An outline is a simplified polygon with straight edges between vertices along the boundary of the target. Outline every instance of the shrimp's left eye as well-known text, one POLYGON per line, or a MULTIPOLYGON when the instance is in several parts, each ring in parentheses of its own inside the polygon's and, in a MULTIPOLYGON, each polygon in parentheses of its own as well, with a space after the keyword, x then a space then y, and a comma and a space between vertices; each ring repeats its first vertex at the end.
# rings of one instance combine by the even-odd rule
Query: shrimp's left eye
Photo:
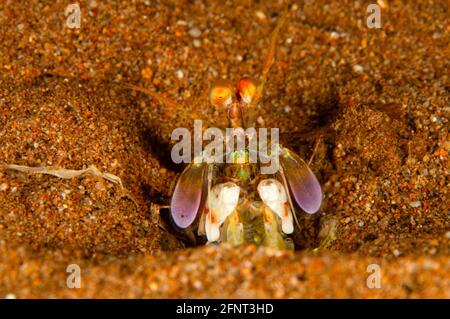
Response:
POLYGON ((237 94, 239 98, 240 99, 246 104, 252 103, 251 102, 256 92, 256 87, 255 83, 249 78, 245 77, 240 79, 237 85, 237 94))
POLYGON ((223 108, 229 106, 232 102, 232 97, 233 91, 232 87, 230 83, 224 80, 222 80, 215 83, 215 85, 211 88, 210 95, 210 100, 212 105, 219 108, 223 108))

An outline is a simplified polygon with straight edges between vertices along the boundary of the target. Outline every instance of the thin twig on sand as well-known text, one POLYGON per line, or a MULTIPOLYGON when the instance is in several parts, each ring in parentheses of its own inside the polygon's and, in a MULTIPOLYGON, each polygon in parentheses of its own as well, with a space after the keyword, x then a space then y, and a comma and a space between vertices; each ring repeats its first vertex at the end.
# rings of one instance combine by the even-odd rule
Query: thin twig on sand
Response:
POLYGON ((127 197, 136 205, 137 209, 139 206, 135 200, 124 187, 121 178, 115 175, 108 173, 103 173, 98 169, 92 165, 85 169, 76 170, 70 169, 61 168, 41 167, 33 167, 20 165, 10 164, 6 164, 2 166, 4 170, 13 170, 29 174, 46 174, 65 179, 70 179, 78 177, 87 174, 93 175, 102 178, 111 182, 119 186, 122 193, 121 197, 127 197))

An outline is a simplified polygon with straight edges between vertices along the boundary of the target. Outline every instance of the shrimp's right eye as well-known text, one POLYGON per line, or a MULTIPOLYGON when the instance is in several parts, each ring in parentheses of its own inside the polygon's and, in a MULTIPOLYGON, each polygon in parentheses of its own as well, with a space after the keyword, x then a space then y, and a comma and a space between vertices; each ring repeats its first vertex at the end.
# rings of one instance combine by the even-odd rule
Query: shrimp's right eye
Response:
POLYGON ((228 82, 224 80, 219 80, 221 81, 216 82, 212 88, 211 87, 210 96, 210 101, 212 105, 218 108, 224 108, 230 105, 232 102, 233 89, 231 84, 228 82))
POLYGON ((244 77, 239 80, 239 81, 237 85, 237 92, 238 98, 244 102, 246 104, 250 104, 254 97, 256 92, 257 87, 256 86, 254 82, 250 78, 244 77))

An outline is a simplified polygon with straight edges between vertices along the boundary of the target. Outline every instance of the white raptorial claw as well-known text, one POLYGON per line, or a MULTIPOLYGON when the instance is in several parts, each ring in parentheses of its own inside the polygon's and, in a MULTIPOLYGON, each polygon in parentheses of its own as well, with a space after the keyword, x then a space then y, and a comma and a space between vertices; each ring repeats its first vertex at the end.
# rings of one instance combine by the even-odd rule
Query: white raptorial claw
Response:
POLYGON ((214 186, 208 195, 206 210, 205 230, 208 241, 213 242, 219 240, 220 234, 219 228, 225 220, 235 209, 238 203, 240 191, 239 186, 230 182, 219 184, 214 186))
POLYGON ((258 192, 263 202, 281 218, 282 223, 282 229, 285 234, 291 234, 294 230, 292 213, 289 206, 285 189, 282 184, 278 181, 274 179, 267 179, 261 181, 258 186, 258 192))

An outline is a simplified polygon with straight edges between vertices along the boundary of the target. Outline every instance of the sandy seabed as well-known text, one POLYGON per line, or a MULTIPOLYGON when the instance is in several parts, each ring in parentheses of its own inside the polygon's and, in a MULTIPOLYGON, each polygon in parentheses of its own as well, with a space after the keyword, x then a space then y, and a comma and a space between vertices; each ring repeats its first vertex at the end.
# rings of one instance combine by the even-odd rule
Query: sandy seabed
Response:
POLYGON ((370 29, 365 25, 367 1, 299 1, 294 7, 278 41, 278 49, 260 108, 260 125, 281 128, 281 142, 307 159, 318 144, 311 167, 321 182, 325 196, 321 212, 311 218, 299 212, 302 228, 295 231, 296 252, 279 252, 247 246, 238 249, 227 246, 194 246, 167 222, 171 186, 183 167, 170 162, 171 132, 176 127, 192 128, 194 119, 203 119, 203 126, 226 126, 226 117, 208 104, 208 89, 218 77, 236 81, 242 76, 258 76, 271 33, 286 4, 259 4, 248 1, 160 1, 88 1, 81 3, 81 24, 78 30, 65 27, 67 1, 1 1, 0 13, 0 164, 76 169, 92 167, 120 177, 125 188, 90 174, 68 180, 41 174, 30 175, 7 169, 0 170, 0 296, 9 298, 110 297, 335 298, 450 298, 449 147, 449 10, 448 1, 381 1, 382 29, 370 29), (122 88, 120 81, 151 88, 177 100, 181 106, 164 106, 148 96, 122 88), (81 271, 81 289, 67 288, 67 266, 77 263, 81 271), (381 273, 381 288, 369 288, 370 265, 378 265, 381 273), (335 239, 318 254, 310 252, 331 228, 335 239))

